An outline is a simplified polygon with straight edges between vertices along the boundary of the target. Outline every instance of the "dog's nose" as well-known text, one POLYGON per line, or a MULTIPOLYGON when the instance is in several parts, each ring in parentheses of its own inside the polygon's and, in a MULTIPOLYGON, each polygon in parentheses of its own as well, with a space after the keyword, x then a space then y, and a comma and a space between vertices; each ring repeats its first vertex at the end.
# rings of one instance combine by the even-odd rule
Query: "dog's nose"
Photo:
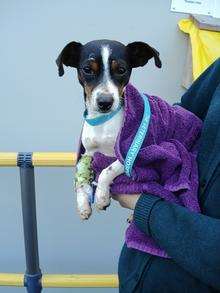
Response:
POLYGON ((101 112, 108 112, 111 108, 113 104, 113 99, 112 95, 102 95, 97 98, 97 103, 98 107, 101 112))

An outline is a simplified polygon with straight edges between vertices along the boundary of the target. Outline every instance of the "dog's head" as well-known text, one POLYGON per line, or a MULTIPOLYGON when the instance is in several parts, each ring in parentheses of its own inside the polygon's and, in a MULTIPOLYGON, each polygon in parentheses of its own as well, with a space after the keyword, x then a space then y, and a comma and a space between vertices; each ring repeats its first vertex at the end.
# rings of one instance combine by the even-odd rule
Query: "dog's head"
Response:
POLYGON ((149 59, 154 58, 155 65, 160 68, 161 66, 161 61, 159 57, 159 53, 153 48, 147 44, 142 42, 135 42, 125 45, 117 41, 105 40, 95 40, 83 45, 77 42, 71 42, 64 47, 56 61, 59 71, 59 76, 64 75, 64 69, 63 65, 73 67, 77 69, 79 82, 83 87, 86 106, 89 113, 103 112, 102 113, 113 111, 118 107, 122 100, 123 91, 129 80, 131 74, 132 68, 143 66, 147 63, 149 59))

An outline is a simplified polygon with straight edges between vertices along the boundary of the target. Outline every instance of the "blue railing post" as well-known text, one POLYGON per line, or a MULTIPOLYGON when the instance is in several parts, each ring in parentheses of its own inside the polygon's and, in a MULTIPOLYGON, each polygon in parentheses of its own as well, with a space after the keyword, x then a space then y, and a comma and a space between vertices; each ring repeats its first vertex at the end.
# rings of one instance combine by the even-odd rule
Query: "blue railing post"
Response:
POLYGON ((41 280, 42 274, 39 265, 38 243, 37 232, 36 205, 35 192, 35 187, 34 168, 32 164, 32 153, 18 153, 17 164, 20 168, 20 175, 21 193, 22 207, 23 223, 24 237, 25 247, 26 265, 26 269, 24 281, 24 285, 27 289, 27 293, 39 293, 42 291, 41 280))

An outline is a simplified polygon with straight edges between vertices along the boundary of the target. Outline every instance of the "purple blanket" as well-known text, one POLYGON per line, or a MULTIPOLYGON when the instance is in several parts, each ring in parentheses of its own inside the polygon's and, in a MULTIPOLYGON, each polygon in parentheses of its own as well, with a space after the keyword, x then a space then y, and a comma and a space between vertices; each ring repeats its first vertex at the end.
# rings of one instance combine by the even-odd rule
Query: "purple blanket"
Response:
MULTIPOLYGON (((148 96, 151 110, 151 117, 148 132, 134 164, 131 179, 124 174, 117 177, 111 185, 111 194, 124 194, 147 193, 152 194, 160 197, 166 200, 186 207, 192 211, 196 212, 200 212, 197 196, 198 182, 198 173, 196 159, 198 144, 202 126, 202 121, 193 114, 179 106, 171 106, 167 103, 158 97, 152 96, 148 96)), ((95 153, 93 160, 93 169, 96 175, 96 182, 101 171, 118 158, 123 163, 129 148, 139 127, 143 113, 143 100, 139 92, 130 84, 127 84, 125 92, 125 107, 124 122, 115 145, 115 150, 116 158, 108 157, 100 153, 95 153)), ((155 255, 163 257, 169 257, 165 251, 157 245, 155 241, 143 233, 132 223, 128 228, 126 232, 126 242, 127 246, 133 248, 155 255)))

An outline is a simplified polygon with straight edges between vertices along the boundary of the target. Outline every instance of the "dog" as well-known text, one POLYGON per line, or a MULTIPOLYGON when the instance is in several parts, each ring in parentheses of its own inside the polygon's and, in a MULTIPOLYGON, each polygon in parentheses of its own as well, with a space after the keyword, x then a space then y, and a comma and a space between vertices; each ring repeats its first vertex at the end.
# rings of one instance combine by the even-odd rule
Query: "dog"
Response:
MULTIPOLYGON (((83 127, 82 136, 82 143, 85 149, 85 154, 91 156, 97 151, 109 156, 114 156, 114 145, 123 120, 123 94, 125 86, 128 84, 131 74, 133 68, 143 66, 152 58, 154 58, 155 64, 159 69, 161 66, 161 62, 158 51, 146 43, 142 42, 135 42, 125 45, 117 41, 104 39, 89 42, 84 45, 78 42, 70 42, 63 48, 56 61, 60 77, 64 74, 64 65, 72 67, 77 69, 78 79, 83 88, 85 105, 88 117, 93 118, 113 112, 121 106, 120 110, 111 119, 100 125, 92 126, 85 122, 83 127)), ((102 210, 109 206, 110 200, 109 186, 115 178, 124 172, 124 165, 117 160, 107 168, 102 171, 99 177, 95 197, 95 201, 97 209, 102 210)), ((77 205, 79 214, 82 219, 88 219, 92 212, 89 197, 91 190, 89 184, 83 184, 76 189, 77 197, 77 205)))

